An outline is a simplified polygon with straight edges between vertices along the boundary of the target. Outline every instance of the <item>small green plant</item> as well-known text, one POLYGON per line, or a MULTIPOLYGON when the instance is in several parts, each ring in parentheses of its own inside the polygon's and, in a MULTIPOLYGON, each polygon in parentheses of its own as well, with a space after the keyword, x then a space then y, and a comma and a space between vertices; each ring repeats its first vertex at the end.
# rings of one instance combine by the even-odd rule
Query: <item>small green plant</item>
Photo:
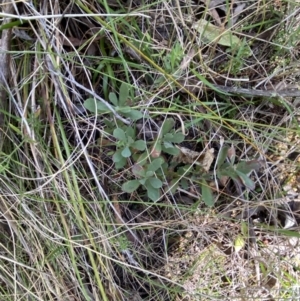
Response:
MULTIPOLYGON (((129 193, 133 192, 142 186, 146 189, 148 197, 153 201, 159 200, 161 193, 161 188, 163 184, 160 178, 168 174, 168 165, 165 161, 162 153, 175 156, 179 154, 179 150, 174 143, 181 143, 185 137, 182 133, 175 132, 174 127, 175 123, 173 119, 166 119, 162 126, 160 133, 155 141, 150 154, 152 159, 149 163, 149 157, 147 153, 142 154, 137 158, 132 157, 136 163, 132 166, 132 173, 136 178, 135 180, 131 180, 123 184, 122 190, 129 193)), ((116 152, 113 157, 114 162, 116 163, 116 167, 121 168, 126 164, 126 160, 132 153, 131 149, 143 150, 146 148, 146 144, 142 140, 134 141, 135 134, 130 130, 127 134, 128 129, 125 131, 119 129, 114 131, 114 137, 119 140, 119 145, 117 145, 118 150, 116 152)))
POLYGON ((235 160, 235 151, 233 147, 224 146, 220 151, 217 162, 217 177, 221 180, 227 177, 231 178, 237 185, 243 185, 251 190, 255 189, 255 184, 251 178, 249 177, 250 173, 254 170, 258 170, 261 166, 261 161, 257 160, 246 161, 242 161, 237 164, 234 164, 235 160), (228 161, 225 159, 228 157, 228 161))
POLYGON ((194 182, 199 184, 201 188, 202 199, 205 204, 210 207, 214 205, 214 198, 213 193, 208 183, 212 175, 208 172, 205 172, 202 167, 195 165, 192 169, 189 165, 185 165, 179 168, 170 183, 170 186, 173 187, 171 191, 174 193, 179 186, 184 190, 188 191, 190 186, 190 182, 194 182))
MULTIPOLYGON (((181 160, 175 160, 169 169, 174 169, 179 162, 183 163, 184 162, 190 164, 179 167, 171 180, 172 192, 175 192, 178 186, 187 191, 190 185, 189 182, 197 183, 200 187, 203 202, 209 207, 213 206, 215 201, 212 190, 209 183, 214 177, 214 172, 208 171, 214 158, 211 151, 209 150, 200 157, 200 154, 192 151, 186 152, 181 147, 181 156, 177 156, 181 160), (189 165, 193 163, 193 168, 189 165), (196 161, 196 158, 201 161, 196 161)), ((242 161, 236 164, 235 163, 235 152, 233 147, 229 147, 225 146, 220 151, 217 160, 217 176, 221 183, 225 184, 230 177, 240 188, 243 185, 252 190, 255 188, 255 183, 251 180, 250 175, 251 171, 260 169, 261 163, 259 160, 246 161, 242 161)))
POLYGON ((184 55, 184 51, 182 47, 179 42, 176 42, 173 46, 170 52, 163 58, 163 63, 165 71, 172 74, 177 71, 178 68, 184 55))
POLYGON ((142 151, 146 149, 146 142, 142 140, 135 140, 136 138, 136 132, 134 128, 129 126, 124 130, 122 128, 118 128, 113 131, 113 135, 117 140, 116 147, 117 149, 113 156, 113 160, 115 163, 115 167, 118 169, 122 168, 126 165, 127 159, 131 156, 134 151, 142 151))
MULTIPOLYGON (((166 53, 164 51, 158 55, 162 57, 162 65, 164 70, 166 74, 172 74, 172 76, 177 78, 180 77, 181 73, 182 73, 182 69, 180 69, 180 64, 184 56, 184 50, 179 42, 176 42, 172 48, 170 52, 166 53)), ((157 77, 155 81, 155 85, 161 84, 165 82, 165 75, 160 75, 162 76, 157 77)))
POLYGON ((157 139, 153 147, 151 152, 151 156, 156 158, 160 156, 162 151, 163 152, 167 154, 177 156, 180 152, 178 148, 173 144, 175 143, 179 143, 183 142, 185 137, 182 133, 178 132, 175 132, 174 128, 174 124, 175 124, 174 120, 170 118, 169 118, 164 121, 164 122, 161 128, 161 130, 157 139))
POLYGON ((250 48, 245 39, 243 39, 238 47, 234 48, 229 51, 232 52, 232 57, 230 61, 226 63, 225 62, 224 70, 228 70, 228 72, 237 76, 243 69, 243 67, 245 64, 246 59, 250 56, 251 56, 252 52, 251 48, 250 48))
MULTIPOLYGON (((109 99, 115 111, 121 115, 125 117, 129 118, 134 121, 141 119, 144 115, 139 111, 131 108, 130 90, 130 86, 122 81, 119 91, 119 96, 113 92, 109 93, 109 99)), ((104 114, 112 113, 105 104, 99 101, 95 102, 94 98, 88 98, 84 103, 84 107, 90 111, 94 113, 96 112, 104 114)))
POLYGON ((122 189, 124 192, 131 193, 135 191, 142 185, 147 191, 147 195, 152 201, 156 201, 160 198, 161 194, 161 187, 163 186, 163 182, 158 178, 156 173, 159 169, 163 167, 164 162, 164 158, 156 158, 147 164, 147 160, 142 159, 137 163, 133 165, 132 170, 133 174, 136 176, 136 179, 125 182, 122 186, 122 189))

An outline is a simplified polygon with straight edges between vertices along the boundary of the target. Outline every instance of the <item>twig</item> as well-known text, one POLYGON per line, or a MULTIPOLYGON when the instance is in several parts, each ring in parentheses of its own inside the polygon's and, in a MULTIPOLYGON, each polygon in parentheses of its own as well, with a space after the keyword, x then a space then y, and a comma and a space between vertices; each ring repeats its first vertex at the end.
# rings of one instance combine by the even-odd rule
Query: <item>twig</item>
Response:
POLYGON ((191 79, 187 82, 180 80, 177 82, 184 87, 184 88, 192 93, 201 92, 205 89, 210 90, 214 90, 217 92, 223 92, 228 95, 232 94, 233 95, 240 95, 246 97, 266 97, 270 98, 283 97, 300 97, 300 85, 296 84, 292 85, 284 89, 276 90, 277 89, 264 90, 243 88, 231 86, 227 86, 219 85, 211 83, 208 85, 200 85, 201 81, 195 80, 196 79, 191 79))
POLYGON ((271 98, 278 97, 300 97, 300 87, 287 89, 277 90, 259 90, 243 88, 235 87, 230 87, 219 85, 213 85, 213 87, 224 92, 237 95, 241 95, 247 97, 253 97, 257 96, 264 97, 273 97, 271 98))

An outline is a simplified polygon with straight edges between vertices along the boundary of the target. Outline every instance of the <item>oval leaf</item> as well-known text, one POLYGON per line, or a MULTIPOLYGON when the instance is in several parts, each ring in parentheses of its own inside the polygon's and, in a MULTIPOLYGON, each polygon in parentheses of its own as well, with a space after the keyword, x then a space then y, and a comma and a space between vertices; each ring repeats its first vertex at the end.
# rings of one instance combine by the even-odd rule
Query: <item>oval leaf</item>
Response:
POLYGON ((147 162, 148 154, 149 153, 145 152, 140 155, 138 157, 136 161, 139 165, 144 166, 147 162))
POLYGON ((155 202, 156 201, 160 198, 160 189, 156 189, 154 188, 150 185, 149 185, 145 188, 147 188, 147 194, 150 199, 155 202))
POLYGON ((232 34, 231 30, 221 28, 212 24, 204 19, 201 19, 191 26, 195 29, 200 33, 201 40, 205 39, 204 40, 204 42, 216 42, 220 45, 231 47, 237 46, 241 44, 241 40, 236 36, 232 34))
POLYGON ((129 85, 126 83, 122 82, 121 87, 120 85, 119 96, 119 105, 121 106, 125 105, 127 100, 128 100, 129 94, 129 85))
POLYGON ((141 151, 145 150, 146 146, 146 142, 142 140, 138 140, 131 144, 131 148, 132 147, 137 150, 141 151))
POLYGON ((201 184, 202 196, 204 202, 207 206, 212 207, 214 204, 214 199, 213 194, 211 189, 205 180, 203 179, 201 184))
POLYGON ((122 189, 124 192, 131 193, 137 189, 140 185, 140 182, 137 180, 132 180, 127 182, 122 185, 122 189))
POLYGON ((173 146, 174 147, 170 147, 166 148, 165 146, 165 142, 162 148, 163 152, 164 152, 171 155, 176 156, 178 156, 180 154, 180 150, 177 148, 173 146))
POLYGON ((233 166, 226 162, 226 163, 223 164, 220 170, 217 170, 217 174, 219 178, 224 177, 222 176, 227 176, 235 180, 239 177, 237 174, 236 170, 233 166))
POLYGON ((117 96, 114 92, 110 92, 109 95, 109 100, 116 106, 118 106, 118 100, 117 96))
POLYGON ((154 172, 152 171, 147 171, 145 174, 145 178, 148 178, 153 176, 154 174, 154 172))
POLYGON ((120 128, 116 128, 113 132, 113 136, 117 139, 121 141, 126 142, 127 140, 126 134, 125 134, 124 130, 120 128))
POLYGON ((227 146, 224 147, 223 146, 219 152, 217 162, 217 168, 219 169, 224 163, 226 159, 228 153, 229 147, 227 146))
POLYGON ((126 135, 134 139, 136 135, 136 131, 135 130, 133 127, 129 126, 130 127, 127 127, 126 131, 126 135))
POLYGON ((143 114, 140 111, 131 109, 130 111, 123 114, 126 117, 130 118, 134 121, 136 121, 142 118, 143 118, 143 114))
POLYGON ((116 162, 115 163, 115 167, 116 169, 120 169, 124 167, 125 166, 127 162, 126 158, 122 157, 120 161, 116 162))
POLYGON ((173 194, 175 194, 177 189, 179 185, 179 183, 178 179, 173 179, 169 184, 169 188, 167 189, 171 189, 169 191, 173 194))
POLYGON ((175 148, 173 144, 169 142, 166 142, 165 140, 164 144, 163 144, 165 149, 174 148, 175 148))
POLYGON ((152 187, 157 189, 161 188, 163 184, 161 180, 157 178, 151 177, 153 178, 149 178, 148 181, 151 185, 152 187))
POLYGON ((173 137, 173 133, 168 133, 163 136, 163 140, 168 141, 170 141, 173 137))
POLYGON ((129 148, 130 147, 126 147, 122 150, 121 155, 125 158, 127 158, 131 156, 131 152, 129 148))
POLYGON ((244 185, 251 190, 254 190, 255 188, 255 184, 247 175, 243 173, 238 170, 236 170, 236 172, 243 184, 244 185))
POLYGON ((159 169, 164 161, 162 158, 157 158, 153 160, 148 166, 147 171, 152 171, 154 172, 159 169))
POLYGON ((249 161, 243 161, 237 164, 236 167, 237 170, 245 174, 249 174, 252 170, 258 171, 261 166, 261 161, 257 160, 253 160, 249 161))
POLYGON ((119 150, 115 152, 112 158, 114 162, 120 162, 123 158, 122 153, 121 155, 121 150, 119 150))
POLYGON ((106 105, 99 101, 97 101, 95 102, 94 98, 89 98, 84 102, 83 106, 88 110, 93 113, 96 113, 96 111, 104 113, 105 112, 110 112, 110 111, 106 105))
POLYGON ((132 167, 132 171, 135 176, 138 177, 143 177, 145 176, 145 172, 144 168, 140 165, 138 164, 134 164, 132 167))
POLYGON ((169 118, 165 120, 162 126, 161 134, 164 135, 168 133, 168 131, 169 133, 171 129, 173 129, 175 122, 173 119, 169 118))
POLYGON ((122 106, 118 106, 117 108, 116 106, 116 111, 122 113, 125 117, 125 114, 129 113, 131 111, 131 107, 127 106, 121 107, 122 106))
POLYGON ((185 137, 182 133, 178 132, 179 133, 173 133, 172 137, 173 136, 170 140, 169 138, 169 142, 176 143, 180 143, 184 141, 185 137))

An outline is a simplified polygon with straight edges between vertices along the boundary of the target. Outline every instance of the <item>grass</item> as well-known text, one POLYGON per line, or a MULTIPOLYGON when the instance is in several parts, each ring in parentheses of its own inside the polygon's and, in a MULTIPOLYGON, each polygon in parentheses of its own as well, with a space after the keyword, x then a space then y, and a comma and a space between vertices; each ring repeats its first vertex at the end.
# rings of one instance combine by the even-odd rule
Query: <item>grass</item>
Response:
POLYGON ((299 259, 297 214, 299 194, 299 142, 298 115, 299 4, 295 1, 260 1, 232 3, 228 1, 207 7, 201 2, 159 1, 153 2, 86 1, 76 0, 68 4, 57 1, 7 2, 2 6, 0 69, 1 128, 0 169, 0 300, 276 300, 297 300, 299 296, 299 259), (288 214, 294 227, 285 229, 288 214))

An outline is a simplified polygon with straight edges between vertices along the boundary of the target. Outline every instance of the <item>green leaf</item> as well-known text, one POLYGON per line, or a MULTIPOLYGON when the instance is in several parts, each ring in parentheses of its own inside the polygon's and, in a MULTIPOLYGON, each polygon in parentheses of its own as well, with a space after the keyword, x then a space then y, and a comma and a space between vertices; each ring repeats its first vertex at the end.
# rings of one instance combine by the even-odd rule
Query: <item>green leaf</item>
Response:
POLYGON ((239 177, 237 173, 235 168, 227 162, 222 165, 221 166, 219 170, 217 170, 217 174, 220 179, 223 176, 227 176, 233 179, 234 180, 238 179, 239 177))
POLYGON ((123 114, 123 115, 128 113, 132 110, 131 107, 127 106, 122 107, 118 106, 117 108, 116 106, 116 111, 123 114))
POLYGON ((132 171, 135 176, 139 178, 144 177, 145 177, 145 170, 143 166, 142 168, 142 166, 138 164, 134 164, 132 167, 132 171))
POLYGON ((127 142, 127 138, 125 133, 123 129, 120 128, 116 128, 113 132, 113 136, 117 139, 124 142, 127 142))
POLYGON ((146 146, 146 142, 142 140, 139 140, 135 141, 135 142, 131 144, 131 147, 140 151, 141 151, 145 150, 146 146))
POLYGON ((229 148, 230 147, 226 146, 222 148, 219 152, 219 153, 217 161, 217 169, 218 169, 222 166, 226 159, 229 148))
POLYGON ((164 141, 163 145, 165 149, 174 148, 176 147, 171 143, 166 141, 164 141))
POLYGON ((145 152, 143 153, 137 158, 136 163, 142 166, 143 166, 147 163, 147 159, 149 155, 147 154, 149 153, 145 152))
POLYGON ((118 162, 120 162, 123 158, 122 153, 121 155, 121 150, 117 150, 114 154, 112 158, 115 163, 118 162))
POLYGON ((159 158, 154 159, 148 166, 147 171, 152 171, 154 172, 161 167, 161 166, 164 161, 163 159, 159 157, 159 158))
POLYGON ((114 106, 118 106, 118 100, 117 96, 114 92, 110 92, 109 95, 109 99, 114 106))
POLYGON ((129 148, 130 147, 125 147, 122 151, 121 153, 124 158, 127 158, 131 156, 131 152, 129 148))
POLYGON ((107 133, 111 133, 111 135, 113 131, 112 128, 113 130, 116 126, 115 122, 113 122, 107 119, 105 119, 103 120, 105 127, 106 125, 107 133))
POLYGON ((185 137, 182 133, 179 132, 173 133, 172 137, 173 136, 170 140, 169 138, 169 142, 176 143, 180 143, 184 141, 185 137))
POLYGON ((93 98, 89 98, 85 100, 83 106, 88 110, 93 113, 96 113, 96 109, 97 105, 94 99, 93 98))
POLYGON ((106 105, 99 101, 97 101, 95 102, 94 98, 89 98, 84 102, 83 106, 88 110, 93 113, 99 112, 106 113, 110 112, 110 111, 106 105))
POLYGON ((204 202, 207 206, 212 207, 214 204, 214 199, 213 194, 211 189, 207 183, 203 178, 202 180, 201 187, 202 193, 202 197, 204 202))
POLYGON ((129 118, 133 120, 134 121, 136 121, 142 118, 143 118, 143 114, 140 111, 132 109, 129 112, 123 113, 124 116, 129 118))
POLYGON ((145 178, 140 179, 139 181, 141 185, 145 185, 145 184, 147 180, 146 176, 145 178))
POLYGON ((164 141, 170 141, 173 137, 173 133, 168 133, 164 135, 163 138, 164 141))
POLYGON ((171 188, 170 192, 173 194, 175 194, 179 185, 179 183, 178 179, 173 179, 169 184, 169 188, 171 188))
POLYGON ((6 29, 8 29, 22 25, 24 25, 24 23, 28 23, 27 19, 26 21, 24 20, 17 20, 19 21, 14 21, 6 23, 0 26, 0 32, 1 32, 6 29))
POLYGON ((130 146, 135 142, 133 138, 129 136, 128 138, 127 145, 130 146))
POLYGON ((131 111, 131 107, 127 106, 116 106, 116 111, 119 113, 125 114, 131 111))
POLYGON ((151 177, 153 178, 149 178, 147 182, 149 182, 150 183, 152 187, 157 189, 161 188, 163 184, 161 180, 157 178, 151 177))
POLYGON ((131 180, 127 182, 122 185, 122 189, 124 192, 131 193, 135 191, 140 186, 140 182, 137 180, 131 180))
POLYGON ((164 161, 161 167, 163 170, 164 171, 166 171, 169 166, 169 165, 164 159, 164 161))
POLYGON ((247 175, 243 173, 238 170, 236 170, 237 175, 239 176, 242 182, 245 186, 251 190, 254 190, 255 188, 255 184, 247 175))
POLYGON ((188 183, 187 179, 183 178, 180 180, 180 184, 181 186, 184 190, 188 190, 190 188, 189 181, 188 183))
POLYGON ((115 167, 116 169, 120 169, 124 167, 125 166, 127 162, 126 158, 122 157, 120 161, 116 162, 115 163, 115 167))
POLYGON ((136 138, 136 133, 134 128, 130 126, 126 128, 126 132, 127 136, 128 136, 134 139, 136 138))
POLYGON ((162 148, 163 152, 164 152, 171 155, 175 156, 179 155, 180 151, 179 149, 173 146, 172 148, 166 148, 163 144, 162 148))
POLYGON ((162 126, 161 133, 162 135, 166 135, 169 131, 170 133, 170 130, 174 128, 175 121, 173 119, 169 118, 165 120, 162 126))
POLYGON ((155 202, 156 201, 160 198, 160 189, 157 189, 153 188, 150 184, 146 187, 147 191, 147 194, 150 199, 155 202))
POLYGON ((124 106, 125 105, 127 100, 128 100, 129 94, 129 85, 126 83, 122 82, 121 87, 120 85, 119 96, 119 104, 120 106, 124 106))
POLYGON ((196 23, 192 25, 192 28, 197 30, 200 34, 199 38, 205 42, 216 42, 220 45, 231 47, 235 47, 241 45, 241 41, 237 36, 233 35, 231 31, 214 25, 208 21, 204 19, 199 19, 196 23))
POLYGON ((145 177, 148 178, 153 176, 154 174, 154 172, 152 171, 148 171, 145 173, 145 177))
POLYGON ((249 161, 244 161, 240 162, 236 165, 236 169, 241 172, 245 174, 249 174, 249 173, 254 170, 258 171, 261 166, 261 161, 257 160, 253 160, 249 161))

